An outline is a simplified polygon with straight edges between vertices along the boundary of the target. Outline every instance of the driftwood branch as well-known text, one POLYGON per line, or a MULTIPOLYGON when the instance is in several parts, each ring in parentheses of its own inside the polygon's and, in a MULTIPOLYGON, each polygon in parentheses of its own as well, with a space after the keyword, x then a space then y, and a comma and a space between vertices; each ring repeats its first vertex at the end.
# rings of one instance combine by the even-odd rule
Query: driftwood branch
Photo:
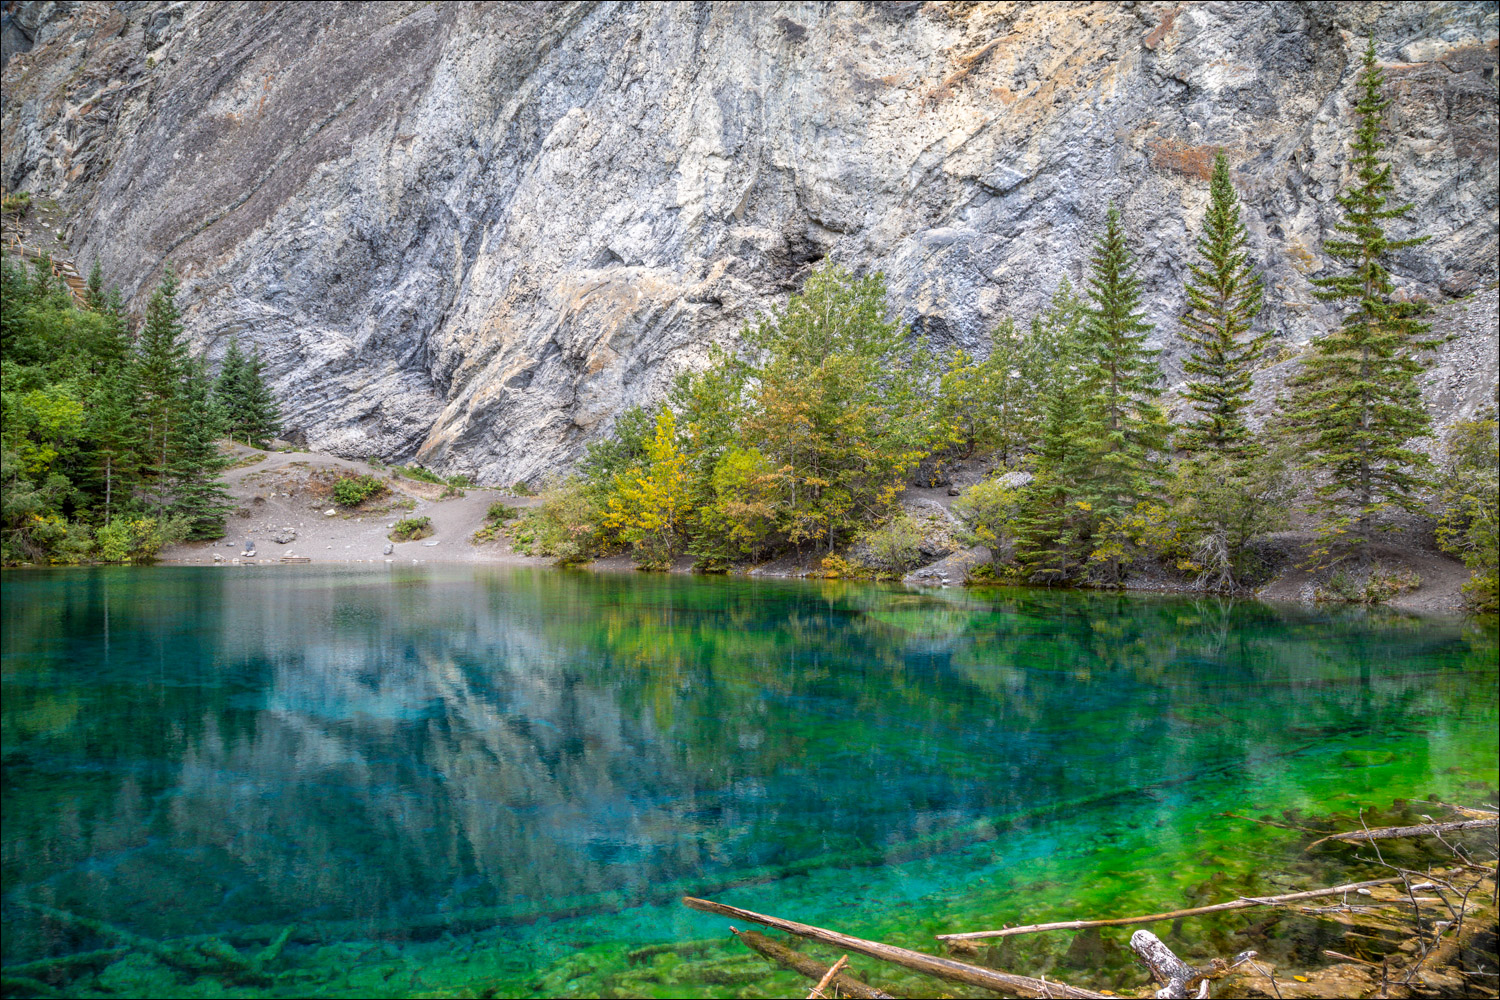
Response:
MULTIPOLYGON (((820 962, 753 931, 741 931, 731 927, 732 932, 746 945, 766 958, 806 977, 820 982, 819 989, 825 988, 828 984, 822 981, 827 972, 820 962)), ((840 993, 863 1000, 895 1000, 891 995, 841 971, 833 981, 840 993)))
MULTIPOLYGON (((1131 948, 1150 970, 1154 979, 1163 986, 1154 994, 1160 1000, 1189 1000, 1193 997, 1188 988, 1191 981, 1200 978, 1200 973, 1177 957, 1166 944, 1150 931, 1138 930, 1130 937, 1131 948)), ((1206 997, 1206 978, 1199 993, 1206 997)))
POLYGON ((1010 936, 1054 930, 1073 930, 1109 926, 1120 926, 1158 922, 1202 914, 1289 902, 1340 894, 1364 888, 1401 882, 1400 876, 1270 897, 1247 897, 1224 903, 1147 915, 1106 919, 1069 921, 1027 925, 1002 929, 938 935, 940 941, 962 941, 1010 936))
POLYGON ((837 977, 840 971, 848 965, 848 955, 843 955, 828 970, 809 993, 806 1000, 826 1000, 823 990, 828 987, 829 983, 837 977))
POLYGON ((1418 826, 1374 828, 1328 835, 1308 845, 1307 850, 1331 840, 1350 842, 1364 842, 1385 839, 1438 835, 1445 832, 1490 828, 1496 828, 1500 823, 1500 817, 1483 818, 1439 823, 1426 823, 1418 826))
POLYGON ((684 905, 699 911, 758 923, 830 945, 844 951, 859 953, 942 979, 1003 993, 1021 993, 1026 996, 1060 998, 1068 1000, 1104 1000, 1105 994, 1048 981, 1010 974, 987 968, 850 936, 841 933, 693 897, 682 897, 684 905))

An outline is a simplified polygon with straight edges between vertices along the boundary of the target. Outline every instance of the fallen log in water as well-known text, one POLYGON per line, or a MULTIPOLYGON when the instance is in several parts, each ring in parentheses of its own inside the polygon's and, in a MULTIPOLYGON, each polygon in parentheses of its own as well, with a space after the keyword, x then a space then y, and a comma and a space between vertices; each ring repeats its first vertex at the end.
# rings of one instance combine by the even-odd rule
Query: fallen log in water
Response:
POLYGON ((938 935, 936 939, 944 941, 963 941, 1010 936, 1055 930, 1073 930, 1097 927, 1130 925, 1165 921, 1202 914, 1269 905, 1340 894, 1365 888, 1402 882, 1401 876, 1269 897, 1247 897, 1219 904, 1146 915, 1118 918, 1068 921, 1027 925, 1001 929, 938 935))
POLYGON ((1448 832, 1477 829, 1496 828, 1500 823, 1500 816, 1439 823, 1433 822, 1418 826, 1378 828, 1332 834, 1308 844, 1307 851, 1330 840, 1349 842, 1363 842, 1383 839, 1402 838, 1435 835, 1448 832))
POLYGON ((684 905, 699 911, 758 923, 827 944, 842 950, 859 953, 942 979, 1004 993, 1017 992, 1034 997, 1066 998, 1070 1000, 1105 1000, 1105 994, 1069 986, 1058 982, 1016 975, 907 949, 866 940, 821 928, 693 897, 682 897, 684 905))
POLYGON ((1193 980, 1202 978, 1198 997, 1207 997, 1208 979, 1176 956, 1167 945, 1149 931, 1139 930, 1132 935, 1130 942, 1132 949, 1148 967, 1156 981, 1162 984, 1162 988, 1155 994, 1158 1000, 1187 1000, 1195 995, 1189 992, 1189 985, 1193 980))
MULTIPOLYGON (((776 942, 757 932, 739 930, 731 926, 731 931, 746 945, 768 959, 810 979, 821 982, 827 971, 819 962, 776 942)), ((842 972, 832 981, 842 995, 863 1000, 894 1000, 893 996, 842 972)))

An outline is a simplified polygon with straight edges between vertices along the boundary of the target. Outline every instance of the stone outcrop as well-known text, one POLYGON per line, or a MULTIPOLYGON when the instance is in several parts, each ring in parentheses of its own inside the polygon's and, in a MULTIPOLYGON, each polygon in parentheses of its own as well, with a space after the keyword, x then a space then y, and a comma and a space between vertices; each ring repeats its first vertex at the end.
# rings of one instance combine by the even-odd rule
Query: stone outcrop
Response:
POLYGON ((196 344, 217 357, 233 335, 262 349, 296 440, 341 455, 412 459, 489 483, 533 479, 572 460, 626 405, 658 399, 672 377, 795 289, 814 262, 829 258, 888 274, 893 307, 934 344, 978 347, 999 316, 1037 310, 1065 273, 1077 280, 1109 200, 1120 205, 1138 246, 1147 297, 1170 372, 1181 354, 1169 333, 1215 147, 1233 157, 1256 258, 1268 277, 1267 324, 1298 344, 1336 319, 1308 282, 1328 267, 1318 248, 1336 220, 1356 55, 1373 32, 1399 104, 1390 112, 1398 185, 1431 240, 1402 252, 1398 277, 1406 292, 1440 299, 1487 287, 1497 279, 1497 14, 1493 3, 282 4, 8 3, 0 182, 61 203, 81 267, 97 259, 138 305, 169 262, 185 277, 186 322, 196 344))

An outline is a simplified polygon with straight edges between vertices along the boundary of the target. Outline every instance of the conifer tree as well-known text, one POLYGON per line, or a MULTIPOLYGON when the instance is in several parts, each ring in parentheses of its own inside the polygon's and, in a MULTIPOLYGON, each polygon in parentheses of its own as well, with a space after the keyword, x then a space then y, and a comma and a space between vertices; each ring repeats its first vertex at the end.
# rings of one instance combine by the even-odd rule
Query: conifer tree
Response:
MULTIPOLYGON (((1098 523, 1123 520, 1140 500, 1151 493, 1162 472, 1157 452, 1166 444, 1166 424, 1156 401, 1160 393, 1160 373, 1156 363, 1158 351, 1145 347, 1146 336, 1153 328, 1140 314, 1140 287, 1118 209, 1111 204, 1092 258, 1085 326, 1085 381, 1093 394, 1085 438, 1093 456, 1093 469, 1080 484, 1083 500, 1098 523)), ((1106 580, 1117 583, 1120 569, 1116 560, 1102 560, 1106 580)))
POLYGON ((107 527, 119 512, 130 503, 138 476, 139 462, 137 446, 140 436, 140 427, 134 407, 136 388, 133 365, 126 359, 106 369, 91 398, 88 416, 88 432, 95 445, 93 474, 101 495, 103 523, 107 527))
POLYGON ((1181 320, 1181 336, 1194 348, 1183 369, 1197 380, 1189 381, 1185 394, 1201 415, 1180 432, 1177 445, 1187 451, 1209 449, 1221 455, 1241 454, 1250 436, 1241 411, 1248 405, 1254 363, 1264 350, 1268 332, 1242 340, 1262 306, 1262 284, 1246 253, 1247 234, 1241 218, 1225 155, 1217 152, 1210 187, 1211 199, 1197 247, 1201 262, 1192 265, 1186 288, 1189 305, 1181 320))
POLYGON ((1355 108, 1358 122, 1351 145, 1355 179, 1337 198, 1345 218, 1335 227, 1348 238, 1324 240, 1324 252, 1349 268, 1347 273, 1314 280, 1319 298, 1352 306, 1339 328, 1318 339, 1298 381, 1290 419, 1304 432, 1307 467, 1325 472, 1330 480, 1317 491, 1327 516, 1324 529, 1338 533, 1351 521, 1366 527, 1375 514, 1391 505, 1414 511, 1420 506, 1416 491, 1428 483, 1429 458, 1406 443, 1430 432, 1430 420, 1422 404, 1416 378, 1426 367, 1415 354, 1440 342, 1423 337, 1431 327, 1420 320, 1426 303, 1394 300, 1388 265, 1393 252, 1427 238, 1392 239, 1385 234, 1384 221, 1408 218, 1411 204, 1387 205, 1394 186, 1391 164, 1382 162, 1381 118, 1392 102, 1383 96, 1384 75, 1376 63, 1373 38, 1366 49, 1358 85, 1362 96, 1355 108))
POLYGON ((144 419, 142 463, 158 484, 158 514, 164 512, 165 498, 162 489, 170 473, 170 448, 178 420, 182 382, 189 362, 187 348, 182 339, 183 329, 175 299, 178 283, 170 265, 148 303, 139 346, 138 377, 141 413, 144 419))
POLYGON ((262 446, 268 439, 276 437, 281 431, 281 418, 276 400, 264 377, 264 364, 258 346, 245 363, 245 387, 244 394, 249 438, 262 446))
POLYGON ((187 519, 189 538, 202 539, 221 538, 225 533, 225 515, 233 507, 220 474, 227 464, 220 452, 216 440, 220 432, 219 419, 211 398, 210 381, 201 361, 188 361, 179 388, 177 407, 179 417, 173 426, 170 451, 171 461, 169 472, 172 498, 171 514, 187 519))
POLYGON ((226 434, 233 439, 244 438, 249 445, 252 422, 248 397, 249 393, 247 363, 235 337, 231 337, 230 343, 220 367, 219 373, 214 383, 213 396, 224 417, 226 434))
POLYGON ((89 273, 86 284, 86 298, 88 306, 96 311, 102 310, 105 304, 105 298, 102 269, 99 261, 95 259, 89 273))

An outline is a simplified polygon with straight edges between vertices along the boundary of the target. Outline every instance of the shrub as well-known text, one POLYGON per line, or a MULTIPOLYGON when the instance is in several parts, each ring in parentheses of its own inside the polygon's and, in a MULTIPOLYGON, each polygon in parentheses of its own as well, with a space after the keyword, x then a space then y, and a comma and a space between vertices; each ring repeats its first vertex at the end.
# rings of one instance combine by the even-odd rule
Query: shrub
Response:
POLYGON ((30 208, 31 197, 29 192, 24 191, 5 195, 0 200, 0 212, 21 217, 25 215, 30 208))
POLYGON ((1500 428, 1494 408, 1479 413, 1474 420, 1455 423, 1447 439, 1447 465, 1440 486, 1437 539, 1442 549, 1461 559, 1473 572, 1464 589, 1476 611, 1492 613, 1500 609, 1500 428))
POLYGON ((439 485, 446 485, 445 479, 419 465, 398 467, 400 471, 410 478, 419 481, 439 485))
POLYGON ((401 519, 395 523, 388 537, 393 541, 400 542, 416 540, 430 536, 433 532, 431 526, 430 518, 425 516, 415 516, 401 519))
POLYGON ((902 511, 890 519, 883 525, 864 534, 855 545, 859 561, 882 574, 899 574, 917 566, 921 560, 920 548, 925 534, 922 523, 902 511))
POLYGON ((170 518, 163 521, 143 517, 131 519, 119 518, 96 532, 97 556, 101 561, 115 563, 152 561, 164 546, 186 539, 189 526, 184 518, 170 518))
POLYGON ((583 562, 593 557, 600 544, 602 512, 591 498, 580 480, 573 478, 551 486, 543 491, 541 503, 529 509, 513 534, 517 550, 524 554, 556 557, 563 563, 583 562))
POLYGON ((518 481, 512 487, 512 491, 514 495, 525 497, 529 497, 535 495, 527 483, 523 481, 518 481))
POLYGON ((500 501, 495 501, 489 505, 484 520, 493 524, 499 524, 519 517, 521 512, 517 508, 500 501))
POLYGON ((346 476, 339 479, 333 484, 333 494, 335 502, 340 506, 353 507, 373 497, 381 495, 387 491, 386 485, 374 476, 361 475, 359 476, 346 476))
POLYGON ((962 526, 961 540, 968 544, 988 546, 998 559, 1002 545, 1011 535, 1011 524, 1024 498, 1024 488, 1007 485, 998 478, 993 478, 974 485, 953 503, 952 510, 962 526))
POLYGON ((480 528, 473 534, 471 541, 476 544, 491 541, 498 537, 505 522, 512 520, 520 516, 520 510, 501 501, 494 501, 487 510, 485 517, 486 524, 480 528))

